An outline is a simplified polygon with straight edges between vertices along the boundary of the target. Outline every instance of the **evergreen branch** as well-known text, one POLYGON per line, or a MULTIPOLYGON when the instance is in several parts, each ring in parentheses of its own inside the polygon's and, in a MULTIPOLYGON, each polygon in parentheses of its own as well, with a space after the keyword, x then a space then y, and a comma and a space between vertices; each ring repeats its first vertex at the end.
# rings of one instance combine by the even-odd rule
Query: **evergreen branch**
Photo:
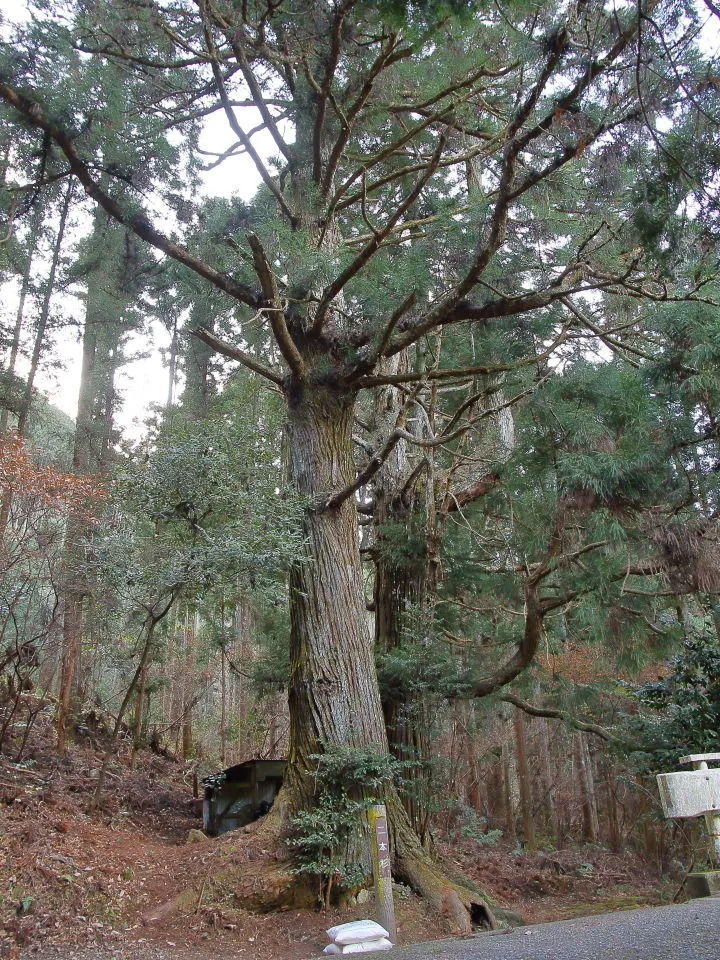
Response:
POLYGON ((420 318, 397 339, 392 344, 386 355, 391 356, 405 349, 419 339, 436 325, 444 326, 470 320, 476 322, 511 317, 549 306, 567 295, 601 289, 616 285, 616 278, 610 279, 605 278, 591 285, 581 280, 580 275, 585 267, 579 263, 571 263, 550 287, 518 296, 503 296, 498 293, 498 299, 479 305, 475 305, 464 299, 455 304, 444 316, 436 318, 434 313, 420 318))
MULTIPOLYGON (((553 102, 553 109, 541 121, 515 141, 518 151, 524 150, 531 142, 550 129, 558 112, 562 113, 573 107, 595 79, 607 70, 627 48, 638 32, 640 22, 639 17, 634 17, 625 31, 621 33, 615 43, 604 57, 592 61, 573 87, 563 96, 553 102)), ((661 0, 649 0, 645 9, 640 11, 640 15, 649 13, 661 0)))
POLYGON ((534 186, 546 179, 563 167, 571 160, 582 155, 584 151, 602 136, 619 126, 637 118, 638 114, 633 111, 608 124, 599 124, 591 133, 580 137, 575 143, 569 144, 552 159, 546 166, 527 175, 511 193, 511 200, 515 200, 534 186))
MULTIPOLYGON (((400 138, 370 157, 364 159, 362 165, 352 174, 346 180, 337 190, 330 203, 330 212, 340 208, 340 201, 351 186, 371 169, 394 154, 404 146, 415 139, 422 132, 434 123, 444 123, 448 116, 451 116, 456 108, 456 104, 450 104, 437 113, 427 118, 413 127, 406 130, 400 138)), ((357 194, 353 201, 360 198, 361 194, 357 194)), ((425 167, 426 163, 422 163, 421 168, 425 167)), ((405 175, 405 169, 400 174, 405 175)), ((428 162, 433 162, 429 158, 428 162)))
MULTIPOLYGON (((447 97, 477 83, 480 79, 500 79, 517 69, 520 65, 520 61, 516 61, 496 72, 483 67, 445 88, 440 92, 423 101, 410 103, 389 103, 386 108, 390 112, 403 112, 418 113, 429 108, 447 97)), ((472 92, 477 95, 477 90, 472 92)))
MULTIPOLYGON (((532 394, 550 378, 552 374, 548 373, 529 387, 515 395, 508 400, 478 414, 468 422, 467 429, 477 422, 500 412, 513 406, 523 398, 532 394)), ((499 387, 493 387, 478 392, 472 396, 461 405, 444 428, 441 436, 442 440, 452 439, 448 435, 465 411, 473 405, 481 398, 498 391, 499 387)))
MULTIPOLYGON (((403 179, 409 175, 425 169, 430 158, 426 157, 419 162, 405 165, 393 170, 373 181, 365 188, 366 196, 396 180, 403 179)), ((438 165, 438 169, 456 166, 475 158, 482 154, 487 155, 489 151, 484 147, 475 147, 471 149, 444 157, 438 165)), ((360 190, 331 205, 332 212, 341 211, 357 203, 363 196, 364 191, 360 190)), ((440 218, 439 214, 428 218, 424 222, 434 222, 440 218)), ((453 212, 459 213, 469 209, 468 205, 464 205, 453 212)), ((360 177, 367 173, 367 169, 362 169, 358 175, 360 177)), ((354 238, 349 238, 347 242, 351 243, 354 238)), ((446 125, 450 126, 445 118, 446 125)))
POLYGON ((255 270, 259 278, 265 299, 265 308, 269 314, 270 324, 276 341, 282 354, 294 375, 301 380, 305 378, 306 372, 304 362, 290 334, 285 320, 284 311, 274 274, 258 237, 251 233, 248 237, 248 241, 252 250, 255 270))
MULTIPOLYGON (((259 112, 271 136, 279 150, 286 160, 290 161, 292 153, 290 148, 280 133, 276 119, 269 110, 268 104, 255 75, 249 63, 244 48, 240 42, 241 32, 232 30, 232 23, 221 15, 216 10, 212 10, 213 20, 224 33, 227 41, 233 53, 251 96, 255 107, 259 112)), ((207 0, 199 0, 200 11, 204 21, 206 21, 206 11, 210 13, 210 6, 207 0)), ((210 31, 206 22, 205 28, 206 34, 210 31)), ((213 65, 217 62, 213 58, 213 65)))
POLYGON ((30 99, 4 82, 0 80, 0 96, 32 126, 45 132, 58 146, 67 159, 72 172, 82 184, 86 193, 114 219, 127 227, 140 238, 210 282, 214 286, 238 301, 256 308, 262 304, 257 291, 244 284, 237 283, 232 277, 214 269, 171 240, 152 225, 145 215, 128 213, 109 195, 91 175, 88 163, 82 160, 72 139, 46 115, 39 103, 30 99))
MULTIPOLYGON (((562 28, 553 38, 551 50, 538 78, 533 87, 528 93, 524 103, 517 111, 506 132, 507 140, 511 141, 533 111, 567 48, 568 36, 568 28, 562 28)), ((515 153, 519 153, 525 144, 521 144, 515 153)))
MULTIPOLYGON (((565 31, 561 31, 539 78, 507 130, 499 183, 492 215, 490 219, 488 237, 462 279, 442 297, 415 326, 412 334, 405 338, 405 345, 446 320, 477 283, 494 255, 504 242, 510 205, 515 195, 513 188, 518 156, 535 139, 547 131, 553 122, 557 109, 565 110, 571 107, 592 82, 610 66, 630 43, 638 28, 635 19, 629 28, 622 34, 605 57, 592 62, 569 93, 555 102, 553 111, 540 122, 520 137, 516 135, 535 106, 563 53, 566 38, 565 31)), ((649 0, 648 9, 652 8, 659 0, 649 0)))
MULTIPOLYGON (((391 232, 403 234, 407 231, 438 222, 446 216, 453 217, 465 212, 470 208, 465 203, 446 214, 434 214, 411 220, 404 221, 396 225, 391 232)), ((366 242, 374 232, 374 228, 369 224, 371 234, 352 235, 343 242, 347 246, 354 246, 366 242)), ((363 192, 356 197, 364 204, 367 198, 368 191, 363 185, 363 192)), ((412 169, 419 170, 424 170, 427 165, 423 163, 412 169)), ((425 234, 415 234, 420 237, 425 234)))
POLYGON ((218 337, 206 328, 198 327, 192 331, 193 336, 205 343, 217 352, 229 358, 240 362, 249 369, 283 388, 284 382, 282 375, 277 371, 259 362, 251 355, 232 344, 225 341, 218 337))
MULTIPOLYGON (((470 419, 453 431, 448 424, 440 434, 427 439, 422 439, 407 433, 404 438, 416 446, 427 448, 439 447, 466 434, 474 425, 515 404, 518 400, 535 391, 537 384, 500 405, 483 411, 470 419)), ((548 379, 549 375, 543 378, 542 382, 548 379)), ((456 417, 453 417, 453 422, 456 422, 456 417)), ((464 410, 468 405, 463 405, 464 410)), ((477 395, 482 396, 485 392, 477 395)), ((471 402, 475 402, 476 397, 471 402)))
MULTIPOLYGON (((391 65, 410 56, 413 51, 411 47, 397 47, 397 34, 392 34, 387 48, 381 50, 366 76, 363 84, 355 100, 346 113, 338 111, 341 122, 341 130, 331 150, 323 185, 322 193, 325 198, 329 195, 337 169, 339 163, 351 134, 354 122, 371 95, 377 77, 391 65)), ((330 206, 335 209, 335 197, 330 206)))
POLYGON ((330 51, 328 56, 322 84, 317 84, 312 75, 307 58, 303 58, 307 77, 319 97, 313 132, 313 182, 319 185, 322 178, 322 140, 328 102, 332 103, 339 115, 347 122, 336 102, 332 94, 332 85, 342 49, 342 31, 347 13, 354 7, 358 0, 348 0, 345 5, 338 8, 332 25, 330 51))
POLYGON ((109 37, 113 45, 107 44, 101 47, 87 45, 81 41, 72 44, 72 49, 84 54, 118 60, 149 69, 161 71, 172 70, 181 70, 207 63, 209 58, 205 53, 193 51, 190 47, 186 48, 191 56, 185 60, 161 61, 143 57, 127 52, 118 42, 116 38, 104 30, 98 31, 109 37))
POLYGON ((413 332, 418 336, 442 323, 444 319, 470 291, 474 287, 495 253, 504 242, 510 202, 510 192, 515 173, 517 154, 512 147, 508 145, 503 152, 503 162, 499 188, 491 219, 488 239, 476 256, 472 265, 460 282, 443 297, 438 302, 415 327, 413 332))
POLYGON ((377 349, 373 351, 369 359, 365 365, 367 369, 372 369, 379 358, 384 357, 387 348, 395 328, 400 320, 415 304, 417 297, 416 291, 412 291, 408 296, 391 315, 377 349))
POLYGON ((603 727, 595 723, 581 720, 573 716, 566 711, 554 708, 536 706, 514 694, 504 694, 499 697, 501 701, 509 703, 531 716, 561 720, 573 729, 583 732, 591 733, 608 742, 627 747, 628 743, 612 734, 603 727))
POLYGON ((426 185, 436 171, 447 137, 443 132, 439 137, 437 146, 432 159, 427 168, 401 203, 400 202, 381 230, 377 230, 365 246, 352 261, 329 286, 323 294, 318 305, 310 335, 317 337, 321 332, 327 312, 333 301, 346 285, 365 265, 375 254, 383 241, 402 218, 407 210, 415 203, 426 185))
POLYGON ((630 353, 653 362, 656 358, 629 344, 619 342, 605 332, 592 321, 578 308, 572 302, 569 298, 563 297, 560 302, 585 326, 593 333, 610 349, 633 367, 640 368, 640 363, 625 354, 630 353))
MULTIPOLYGON (((416 372, 408 371, 407 373, 369 376, 362 377, 357 382, 360 389, 386 385, 394 385, 415 382, 422 380, 432 381, 465 378, 476 375, 486 375, 512 371, 534 364, 538 364, 550 358, 557 348, 571 337, 570 326, 565 326, 549 346, 543 352, 514 361, 504 363, 472 365, 467 367, 416 372)), ((399 352, 394 347, 392 353, 399 352)))
MULTIPOLYGON (((224 110, 223 103, 215 102, 207 106, 190 109, 188 108, 186 113, 176 115, 162 125, 160 129, 164 131, 202 118, 214 113, 224 110)), ((251 100, 242 100, 230 99, 229 101, 231 108, 245 108, 255 106, 251 100)), ((277 100, 274 105, 287 109, 287 100, 277 100)), ((210 152, 196 148, 201 153, 208 153, 210 152)), ((259 129, 265 129, 264 126, 259 129)))
MULTIPOLYGON (((640 109, 646 128, 657 148, 673 165, 680 169, 689 182, 694 184, 714 202, 714 198, 710 196, 704 186, 700 184, 680 158, 663 144, 657 130, 651 121, 645 103, 641 81, 642 51, 642 40, 641 24, 644 19, 658 29, 656 24, 649 15, 649 11, 643 11, 638 2, 638 42, 635 66, 635 87, 640 109)), ((716 119, 708 116, 699 106, 697 102, 688 92, 681 79, 677 77, 679 84, 685 95, 701 113, 713 123, 717 123, 716 119)), ((668 50, 661 32, 661 43, 669 57, 671 69, 674 69, 673 59, 668 50)))

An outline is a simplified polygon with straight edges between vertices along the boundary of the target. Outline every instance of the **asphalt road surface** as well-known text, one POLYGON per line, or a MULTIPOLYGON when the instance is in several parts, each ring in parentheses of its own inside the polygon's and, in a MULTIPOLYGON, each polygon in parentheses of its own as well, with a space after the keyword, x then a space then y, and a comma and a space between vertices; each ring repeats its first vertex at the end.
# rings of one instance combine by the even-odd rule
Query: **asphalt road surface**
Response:
MULTIPOLYGON (((495 932, 464 939, 451 939, 395 948, 387 954, 388 960, 720 960, 720 897, 692 900, 684 904, 633 910, 516 928, 508 932, 495 932)), ((368 957, 379 958, 384 954, 372 953, 368 957)))

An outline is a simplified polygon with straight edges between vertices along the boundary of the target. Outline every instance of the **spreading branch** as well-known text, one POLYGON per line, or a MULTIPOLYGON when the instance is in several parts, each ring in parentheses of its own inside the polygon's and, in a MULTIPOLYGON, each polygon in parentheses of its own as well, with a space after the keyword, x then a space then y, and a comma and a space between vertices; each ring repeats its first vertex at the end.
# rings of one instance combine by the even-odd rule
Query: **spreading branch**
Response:
POLYGON ((603 727, 595 723, 578 719, 566 711, 554 708, 536 706, 514 694, 508 693, 500 696, 500 700, 511 704, 531 716, 561 720, 573 729, 583 732, 591 733, 610 743, 627 746, 627 742, 612 734, 603 727))
POLYGON ((140 238, 200 276, 237 301, 258 308, 262 302, 258 292, 247 285, 236 282, 233 278, 213 268, 170 239, 153 225, 146 215, 128 212, 103 189, 91 173, 89 163, 81 158, 72 138, 46 114, 39 103, 26 96, 5 82, 0 81, 0 97, 18 112, 30 126, 43 131, 60 149, 65 156, 72 172, 82 184, 87 195, 106 211, 111 217, 128 228, 140 238))
POLYGON ((291 371, 300 380, 304 379, 306 373, 304 362, 289 331, 285 320, 283 304, 279 292, 275 276, 260 240, 255 234, 249 234, 248 239, 253 255, 254 267, 260 281, 265 301, 265 309, 269 316, 271 328, 279 348, 291 371))
POLYGON ((199 326, 191 332, 194 336, 217 352, 229 358, 240 362, 246 367, 259 375, 281 387, 285 384, 282 375, 277 371, 259 362, 251 355, 232 344, 223 340, 207 329, 199 326))

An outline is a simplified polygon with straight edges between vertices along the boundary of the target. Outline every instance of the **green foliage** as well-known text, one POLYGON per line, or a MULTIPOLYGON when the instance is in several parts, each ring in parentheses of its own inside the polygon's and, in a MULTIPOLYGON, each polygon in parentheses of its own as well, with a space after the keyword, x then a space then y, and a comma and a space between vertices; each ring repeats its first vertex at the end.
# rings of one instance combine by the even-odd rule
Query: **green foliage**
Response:
POLYGON ((384 699, 402 704, 411 704, 427 698, 442 699, 462 693, 463 688, 467 682, 467 677, 462 665, 456 658, 448 656, 447 647, 433 639, 414 641, 410 639, 386 651, 376 651, 376 661, 380 685, 384 699))
POLYGON ((679 757, 692 753, 720 752, 720 648, 716 638, 708 635, 685 641, 681 651, 669 659, 667 675, 637 687, 633 694, 638 703, 653 712, 626 718, 635 739, 647 744, 647 748, 632 755, 633 762, 643 770, 667 771, 677 767, 679 757))
POLYGON ((493 846, 503 837, 503 831, 499 829, 488 829, 486 817, 481 816, 470 806, 464 803, 458 803, 454 809, 453 823, 448 832, 451 838, 457 837, 472 840, 480 846, 493 846))
POLYGON ((292 820, 294 834, 287 843, 295 850, 294 873, 316 878, 319 884, 319 900, 326 904, 333 886, 347 889, 362 885, 365 878, 363 870, 359 863, 346 859, 346 846, 357 827, 358 815, 367 810, 373 800, 354 801, 344 792, 330 794, 322 791, 312 809, 299 812, 292 820))
POLYGON ((376 796, 381 796, 383 786, 394 779, 400 770, 400 764, 390 755, 382 752, 372 745, 361 747, 328 747, 324 753, 310 757, 318 763, 314 776, 317 785, 320 790, 358 792, 375 792, 376 796))
POLYGON ((390 756, 369 747, 334 747, 310 758, 318 764, 314 774, 316 790, 313 806, 298 813, 292 820, 293 832, 289 843, 295 850, 294 872, 317 879, 319 886, 319 900, 328 906, 332 887, 348 889, 362 885, 365 879, 365 871, 357 858, 348 855, 350 847, 358 841, 358 817, 382 796, 384 786, 395 777, 400 765, 390 756))

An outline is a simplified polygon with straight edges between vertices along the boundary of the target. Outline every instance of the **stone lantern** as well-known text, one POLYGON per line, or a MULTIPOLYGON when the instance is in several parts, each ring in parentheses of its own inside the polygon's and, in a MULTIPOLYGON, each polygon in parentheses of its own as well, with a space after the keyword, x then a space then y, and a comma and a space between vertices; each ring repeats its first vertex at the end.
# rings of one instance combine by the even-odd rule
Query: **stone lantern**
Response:
MULTIPOLYGON (((680 758, 680 763, 691 764, 694 769, 657 775, 658 784, 663 810, 667 818, 686 818, 704 816, 711 846, 711 857, 717 868, 720 868, 720 768, 709 768, 708 762, 720 762, 720 753, 694 754, 680 758)), ((687 879, 688 890, 691 896, 720 896, 720 869, 716 869, 709 872, 690 874, 687 879)))

